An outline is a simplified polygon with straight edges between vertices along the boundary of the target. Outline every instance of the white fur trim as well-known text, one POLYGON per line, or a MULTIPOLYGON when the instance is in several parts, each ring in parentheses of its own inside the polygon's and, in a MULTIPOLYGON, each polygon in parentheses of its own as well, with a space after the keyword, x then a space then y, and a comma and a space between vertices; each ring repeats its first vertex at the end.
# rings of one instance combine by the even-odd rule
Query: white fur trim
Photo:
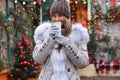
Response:
POLYGON ((49 30, 48 32, 49 29, 47 28, 51 27, 51 23, 49 22, 44 22, 44 23, 40 25, 35 29, 34 36, 33 35, 35 43, 37 43, 37 40, 42 39, 44 39, 45 36, 46 38, 49 34, 49 30))
POLYGON ((54 49, 53 49, 51 56, 51 60, 53 68, 53 72, 54 72, 51 78, 51 80, 68 80, 67 74, 65 68, 66 60, 67 58, 65 53, 63 49, 62 48, 59 53, 58 50, 54 49))
POLYGON ((89 42, 89 37, 88 30, 87 29, 83 27, 83 25, 79 23, 74 23, 76 24, 72 24, 72 31, 70 35, 71 40, 77 44, 81 43, 79 42, 81 41, 86 43, 89 42))

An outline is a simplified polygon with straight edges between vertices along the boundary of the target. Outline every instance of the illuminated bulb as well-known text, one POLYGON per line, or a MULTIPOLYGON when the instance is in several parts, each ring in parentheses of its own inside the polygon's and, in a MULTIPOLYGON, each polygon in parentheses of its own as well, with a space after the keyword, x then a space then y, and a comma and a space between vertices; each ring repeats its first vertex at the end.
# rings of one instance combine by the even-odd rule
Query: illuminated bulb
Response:
POLYGON ((79 1, 75 1, 76 5, 78 2, 79 1))
POLYGON ((35 6, 36 2, 35 0, 33 4, 34 4, 35 6))
POLYGON ((96 5, 97 5, 96 1, 95 4, 96 5))
POLYGON ((86 1, 84 1, 84 4, 86 4, 86 1))
POLYGON ((120 2, 117 3, 120 5, 120 2))
POLYGON ((23 6, 24 5, 27 3, 23 2, 23 6))
POLYGON ((17 3, 17 0, 15 0, 15 3, 17 3))
POLYGON ((46 0, 43 0, 44 3, 46 0))
POLYGON ((108 5, 108 2, 106 2, 106 5, 108 5))

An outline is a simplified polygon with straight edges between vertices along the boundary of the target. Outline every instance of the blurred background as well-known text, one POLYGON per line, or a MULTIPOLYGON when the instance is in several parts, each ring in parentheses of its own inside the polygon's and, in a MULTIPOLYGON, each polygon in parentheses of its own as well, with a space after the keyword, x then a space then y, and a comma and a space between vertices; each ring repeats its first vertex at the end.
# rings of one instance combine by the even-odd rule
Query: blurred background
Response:
MULTIPOLYGON (((32 51, 34 47, 35 44, 33 40, 33 36, 35 28, 41 23, 45 21, 49 21, 49 9, 54 0, 0 0, 0 80, 37 80, 38 76, 42 68, 41 66, 32 59, 32 51)), ((71 19, 72 23, 78 22, 82 24, 84 27, 88 29, 90 37, 90 41, 88 44, 88 49, 90 65, 84 69, 78 69, 78 71, 81 76, 81 80, 119 80, 120 78, 120 25, 120 0, 69 0, 70 7, 71 13, 71 19)))

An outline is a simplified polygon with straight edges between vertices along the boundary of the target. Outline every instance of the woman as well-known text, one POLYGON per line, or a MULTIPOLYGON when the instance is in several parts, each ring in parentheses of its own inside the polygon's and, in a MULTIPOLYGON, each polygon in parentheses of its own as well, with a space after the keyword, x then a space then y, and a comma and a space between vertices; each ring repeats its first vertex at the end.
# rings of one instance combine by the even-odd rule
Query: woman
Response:
POLYGON ((33 53, 33 59, 37 62, 43 66, 42 70, 39 77, 39 80, 80 80, 79 74, 77 73, 76 69, 86 67, 89 63, 87 48, 87 44, 89 40, 89 36, 87 30, 80 24, 79 23, 71 24, 69 20, 70 16, 70 14, 69 3, 65 0, 56 0, 52 5, 50 9, 50 14, 51 22, 45 22, 37 27, 34 34, 34 39, 36 44, 33 53), (54 21, 55 22, 60 22, 62 23, 61 28, 61 32, 58 27, 58 26, 55 25, 53 26, 54 21))

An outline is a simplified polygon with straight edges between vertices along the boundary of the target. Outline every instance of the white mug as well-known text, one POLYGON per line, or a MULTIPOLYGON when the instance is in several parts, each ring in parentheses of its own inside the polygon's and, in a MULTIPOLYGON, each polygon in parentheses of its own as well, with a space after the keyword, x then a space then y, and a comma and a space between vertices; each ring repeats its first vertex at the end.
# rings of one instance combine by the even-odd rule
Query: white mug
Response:
POLYGON ((61 22, 53 22, 52 24, 53 26, 57 26, 59 29, 59 34, 57 35, 61 35, 61 22))

